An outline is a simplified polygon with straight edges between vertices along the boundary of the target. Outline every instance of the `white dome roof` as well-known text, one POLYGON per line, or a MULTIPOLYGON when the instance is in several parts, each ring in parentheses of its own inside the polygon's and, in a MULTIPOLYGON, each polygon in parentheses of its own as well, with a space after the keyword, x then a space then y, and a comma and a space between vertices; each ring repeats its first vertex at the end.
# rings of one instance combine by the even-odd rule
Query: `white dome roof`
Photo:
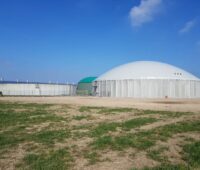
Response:
POLYGON ((112 69, 99 77, 96 81, 101 80, 115 80, 134 79, 168 79, 195 80, 199 80, 198 78, 191 74, 181 69, 171 65, 159 62, 147 61, 136 61, 138 62, 133 62, 116 67, 113 69, 112 69))

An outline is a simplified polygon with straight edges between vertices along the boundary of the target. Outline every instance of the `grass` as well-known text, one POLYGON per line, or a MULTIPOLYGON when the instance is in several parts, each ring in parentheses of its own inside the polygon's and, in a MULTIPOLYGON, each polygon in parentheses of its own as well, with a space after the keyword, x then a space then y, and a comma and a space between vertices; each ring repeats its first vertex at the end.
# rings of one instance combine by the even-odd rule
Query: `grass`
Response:
POLYGON ((56 140, 57 141, 61 141, 61 142, 65 139, 70 137, 70 135, 71 135, 69 130, 65 129, 66 130, 57 130, 45 131, 41 131, 32 135, 30 135, 30 137, 33 141, 46 144, 54 144, 56 140))
POLYGON ((141 134, 135 135, 129 134, 115 137, 109 136, 105 136, 97 138, 92 144, 92 146, 96 149, 106 149, 119 150, 123 150, 132 147, 132 148, 136 148, 142 150, 143 150, 147 149, 155 144, 155 141, 151 140, 148 140, 148 137, 143 134, 139 133, 141 134))
MULTIPOLYGON (((162 164, 162 165, 151 168, 145 167, 147 168, 140 169, 141 170, 193 170, 189 168, 184 165, 176 165, 166 164, 162 164)), ((130 170, 139 170, 139 169, 133 168, 130 170)))
MULTIPOLYGON (((52 145, 56 142, 61 142, 70 137, 71 134, 69 129, 59 129, 63 122, 67 124, 68 120, 64 118, 53 113, 53 111, 49 108, 54 105, 44 104, 37 104, 29 103, 31 104, 15 103, 0 103, 0 154, 5 153, 12 148, 14 148, 21 144, 29 142, 42 144, 40 145, 35 145, 35 149, 43 153, 34 153, 26 155, 22 163, 18 163, 19 169, 53 169, 69 169, 70 165, 69 163, 72 159, 72 158, 67 150, 59 150, 55 151, 48 147, 45 152, 41 149, 43 144, 47 146, 52 145), (31 130, 34 124, 35 127, 42 125, 40 124, 45 122, 47 122, 51 125, 54 124, 57 129, 53 127, 46 127, 49 129, 40 129, 40 131, 31 130)), ((31 146, 27 148, 27 151, 30 151, 31 146)))
POLYGON ((99 111, 97 112, 100 113, 109 114, 122 113, 131 112, 135 109, 129 108, 103 108, 99 111))
POLYGON ((146 110, 140 110, 132 108, 113 108, 99 107, 87 106, 83 106, 79 108, 79 111, 82 112, 87 112, 91 113, 92 111, 96 111, 96 113, 105 114, 111 114, 122 113, 133 112, 138 115, 150 115, 155 114, 166 117, 180 117, 184 115, 190 115, 194 113, 188 112, 179 112, 163 111, 146 110))
POLYGON ((103 135, 109 132, 117 131, 116 130, 116 128, 121 126, 121 124, 119 123, 113 122, 111 123, 102 123, 95 128, 91 131, 91 136, 94 137, 98 137, 103 135))
POLYGON ((81 106, 79 109, 80 112, 91 112, 93 110, 100 110, 105 108, 103 107, 99 107, 85 106, 81 106))
POLYGON ((158 120, 154 118, 135 118, 137 119, 133 119, 126 121, 122 124, 122 128, 125 130, 129 130, 131 129, 140 127, 140 126, 155 122, 158 120))
POLYGON ((38 125, 38 127, 41 123, 50 122, 58 123, 63 122, 61 121, 67 122, 68 120, 58 116, 49 111, 48 108, 52 106, 53 105, 47 104, 33 104, 5 103, 0 103, 0 150, 7 149, 11 147, 13 147, 20 143, 33 140, 38 142, 49 143, 53 143, 53 139, 59 138, 60 141, 61 137, 65 137, 69 136, 69 132, 65 131, 42 131, 37 133, 31 132, 33 133, 27 132, 27 128, 31 127, 34 125, 38 125))
POLYGON ((164 150, 162 149, 157 152, 151 152, 151 154, 149 156, 155 160, 160 161, 163 163, 159 166, 151 168, 145 168, 142 170, 186 170, 199 169, 200 167, 200 141, 196 141, 189 144, 184 145, 183 148, 183 156, 184 160, 186 163, 186 165, 170 165, 169 163, 165 162, 161 159, 160 158, 160 152, 161 152, 164 150))
POLYGON ((90 113, 95 110, 97 111, 97 113, 111 114, 120 113, 132 112, 133 111, 138 109, 128 108, 113 108, 97 107, 87 106, 83 106, 79 108, 79 111, 82 112, 88 112, 90 113))
POLYGON ((73 130, 77 130, 88 129, 89 130, 93 128, 93 125, 91 124, 83 124, 85 125, 81 125, 73 126, 73 130))
MULTIPOLYGON (((139 151, 146 152, 149 158, 155 160, 161 164, 160 166, 152 168, 143 168, 146 170, 178 170, 189 168, 182 165, 170 165, 168 159, 162 155, 163 151, 167 148, 159 148, 155 150, 152 150, 151 146, 155 146, 158 141, 166 141, 174 135, 176 134, 188 132, 200 132, 200 120, 188 121, 163 126, 152 129, 142 131, 139 127, 161 120, 151 117, 154 117, 150 115, 157 114, 162 118, 171 118, 190 115, 193 113, 179 112, 145 111, 129 108, 118 108, 92 107, 84 106, 79 108, 79 110, 83 115, 73 116, 70 112, 77 109, 68 105, 61 105, 25 103, 16 103, 0 102, 0 159, 12 159, 13 153, 17 154, 19 147, 23 149, 25 154, 23 159, 17 163, 16 169, 33 169, 37 170, 48 169, 73 169, 75 165, 75 159, 85 158, 88 162, 87 166, 93 165, 102 161, 109 161, 102 159, 102 153, 113 150, 116 152, 125 150, 131 148, 133 148, 139 151), (84 124, 79 120, 88 119, 93 115, 85 115, 84 112, 99 114, 99 118, 103 114, 112 114, 113 118, 118 113, 124 113, 133 112, 139 115, 145 115, 145 117, 136 118, 119 122, 107 122, 97 123, 90 121, 84 124), (59 112, 68 112, 67 118, 58 115, 59 112), (78 150, 76 154, 73 149, 78 150), (69 139, 69 144, 67 148, 66 147, 69 139), (71 141, 75 142, 72 146, 71 141)), ((200 142, 190 138, 186 138, 188 144, 183 147, 183 158, 191 168, 199 168, 200 156, 199 158, 200 148, 200 142)), ((2 168, 0 164, 0 169, 2 168)))
POLYGON ((195 141, 197 142, 194 142, 190 144, 185 145, 183 148, 185 154, 184 158, 185 160, 188 164, 188 165, 193 167, 200 168, 200 141, 195 141))
POLYGON ((160 147, 160 148, 155 150, 151 150, 147 151, 147 156, 152 159, 159 162, 166 163, 164 164, 168 163, 168 160, 166 156, 163 156, 160 154, 164 153, 162 152, 169 149, 165 147, 160 147))
POLYGON ((102 136, 104 137, 100 137, 92 143, 92 146, 96 149, 100 149, 98 150, 109 148, 107 147, 112 147, 114 143, 113 138, 110 136, 102 136))
POLYGON ((51 113, 50 113, 44 109, 42 111, 41 108, 46 108, 39 105, 41 107, 39 107, 40 109, 33 109, 26 111, 17 111, 15 110, 22 106, 16 107, 14 110, 13 108, 9 109, 0 109, 0 129, 2 130, 6 128, 20 125, 29 126, 32 124, 41 123, 49 121, 59 122, 58 121, 64 120, 64 118, 60 117, 57 116, 51 113))
POLYGON ((90 134, 94 137, 98 137, 106 134, 109 132, 113 132, 116 131, 117 128, 122 128, 124 130, 128 131, 132 129, 137 128, 143 125, 145 125, 149 123, 152 123, 158 120, 154 118, 138 118, 134 119, 128 120, 124 122, 116 122, 106 123, 102 123, 96 127, 96 128, 92 130, 92 134, 90 134))
POLYGON ((196 120, 198 121, 188 122, 190 121, 174 124, 168 125, 151 130, 147 131, 142 131, 134 134, 130 133, 115 137, 109 136, 98 137, 92 144, 92 146, 96 149, 103 149, 107 148, 121 150, 132 147, 132 148, 136 148, 141 150, 145 150, 155 145, 156 141, 161 140, 166 140, 171 137, 175 134, 179 133, 188 132, 200 131, 200 120, 196 120))
POLYGON ((73 159, 69 152, 68 153, 67 149, 61 149, 59 150, 53 151, 53 150, 46 154, 39 154, 31 153, 25 156, 23 161, 25 165, 21 164, 18 165, 18 168, 20 168, 24 166, 26 167, 26 169, 42 170, 44 169, 53 170, 57 169, 62 170, 70 169, 71 165, 71 164, 73 161, 73 159))
POLYGON ((162 116, 173 117, 179 117, 185 115, 190 115, 194 113, 188 112, 178 112, 164 111, 158 111, 148 110, 144 110, 139 113, 141 114, 147 114, 145 115, 157 114, 162 116))
POLYGON ((190 121, 182 122, 174 124, 167 125, 162 127, 157 128, 151 131, 152 135, 156 137, 160 140, 165 140, 172 136, 173 135, 179 133, 189 132, 200 131, 200 120, 195 120, 197 121, 193 120, 195 121, 190 121))
POLYGON ((100 155, 96 152, 88 152, 90 153, 86 152, 85 151, 84 157, 89 160, 89 161, 88 165, 92 165, 95 164, 100 161, 100 155))
POLYGON ((76 120, 81 120, 90 118, 90 116, 81 115, 79 116, 74 116, 73 119, 76 120))
POLYGON ((50 107, 54 105, 52 104, 44 104, 30 103, 26 103, 10 102, 2 102, 4 101, 0 102, 0 108, 4 110, 11 109, 28 109, 28 110, 32 109, 36 109, 40 110, 41 109, 45 109, 50 107))
POLYGON ((8 131, 2 132, 0 134, 0 151, 6 149, 13 147, 20 143, 25 141, 26 138, 24 134, 19 130, 19 131, 18 133, 18 129, 16 129, 12 131, 8 131))
POLYGON ((39 143, 41 143, 47 145, 53 144, 57 141, 61 142, 70 137, 71 135, 70 131, 68 130, 49 130, 44 130, 34 133, 28 133, 24 131, 26 130, 20 130, 19 128, 11 131, 0 132, 0 150, 7 149, 11 147, 17 146, 20 143, 24 142, 33 141, 39 143))
POLYGON ((84 137, 88 137, 89 136, 89 132, 85 131, 87 132, 77 131, 73 131, 72 136, 72 138, 78 140, 84 137))

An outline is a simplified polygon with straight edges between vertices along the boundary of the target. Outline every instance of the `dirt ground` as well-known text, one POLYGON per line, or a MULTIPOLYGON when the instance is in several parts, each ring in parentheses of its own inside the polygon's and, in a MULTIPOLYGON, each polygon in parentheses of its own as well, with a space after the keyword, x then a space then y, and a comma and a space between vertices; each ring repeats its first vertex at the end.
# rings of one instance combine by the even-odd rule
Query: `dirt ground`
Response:
POLYGON ((62 104, 69 104, 81 106, 95 106, 116 107, 127 107, 141 109, 147 110, 145 109, 155 110, 174 111, 195 112, 200 112, 200 99, 186 99, 188 100, 182 99, 184 100, 178 99, 141 99, 121 98, 114 98, 94 97, 81 97, 75 96, 77 97, 1 97, 0 99, 1 101, 20 102, 41 103, 62 104))
MULTIPOLYGON (((163 162, 172 165, 187 165, 187 160, 185 160, 183 149, 185 145, 194 142, 200 142, 200 121, 200 99, 193 100, 149 99, 111 98, 85 97, 79 97, 0 97, 0 114, 2 114, 2 124, 7 121, 0 129, 0 140, 2 135, 3 139, 0 157, 0 170, 29 169, 39 169, 48 165, 52 160, 45 159, 42 161, 25 162, 30 153, 37 155, 46 155, 47 159, 53 155, 47 154, 49 152, 68 149, 73 161, 63 160, 70 164, 69 169, 76 170, 134 170, 142 170, 146 168, 162 167, 163 162), (30 124, 23 120, 20 115, 24 113, 30 113, 30 124), (70 133, 69 137, 64 135, 52 137, 54 132, 62 134, 67 129, 70 133), (19 126, 23 126, 26 128, 16 131, 14 130, 19 126), (40 104, 47 104, 54 104, 50 106, 40 106, 40 104), (10 135, 17 139, 10 141, 10 135), (14 119, 9 114, 19 116, 14 119), (13 145, 7 145, 7 142, 13 142, 13 145), (132 144, 125 141, 131 142, 129 138, 133 138, 132 144), (35 115, 39 118, 31 120, 35 115), (44 134, 44 136, 39 135, 39 137, 35 139, 38 134, 44 134), (111 138, 113 143, 109 143, 109 137, 111 138), (149 142, 153 142, 152 146, 148 146, 149 142), (143 134, 148 135, 148 131, 150 136, 140 136, 143 134), (122 146, 122 149, 115 147, 113 146, 122 146), (48 114, 43 114, 44 111, 48 111, 48 114), (41 112, 35 112, 39 108, 41 112), (50 145, 44 141, 50 141, 50 145), (26 107, 27 103, 32 103, 26 107), (159 112, 161 111, 171 111, 169 112, 159 112), (40 118, 44 121, 39 122, 40 118), (4 113, 8 114, 8 118, 4 113), (108 139, 103 141, 100 139, 108 139)), ((59 167, 59 163, 53 161, 54 164, 59 167)))

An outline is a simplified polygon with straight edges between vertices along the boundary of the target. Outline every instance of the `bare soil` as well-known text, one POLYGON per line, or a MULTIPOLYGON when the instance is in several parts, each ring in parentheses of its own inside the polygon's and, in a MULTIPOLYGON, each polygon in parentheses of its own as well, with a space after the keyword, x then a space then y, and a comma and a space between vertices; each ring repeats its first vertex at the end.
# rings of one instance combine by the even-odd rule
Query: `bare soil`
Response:
POLYGON ((186 111, 195 112, 200 112, 200 99, 148 99, 142 99, 122 98, 115 98, 95 97, 81 97, 75 96, 77 97, 0 97, 0 100, 5 101, 21 102, 36 103, 42 103, 63 104, 69 104, 83 106, 95 106, 116 107, 131 107, 141 109, 161 110, 172 111, 181 111, 188 112, 186 111))

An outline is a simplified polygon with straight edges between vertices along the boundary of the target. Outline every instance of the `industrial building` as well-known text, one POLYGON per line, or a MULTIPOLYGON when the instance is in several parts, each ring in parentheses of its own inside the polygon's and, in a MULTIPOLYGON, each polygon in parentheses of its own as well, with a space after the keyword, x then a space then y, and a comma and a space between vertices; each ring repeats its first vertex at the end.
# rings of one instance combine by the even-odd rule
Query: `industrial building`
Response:
POLYGON ((84 96, 93 95, 93 87, 92 82, 98 77, 88 77, 84 78, 78 82, 76 94, 79 95, 84 96))
POLYGON ((93 84, 95 92, 97 96, 112 97, 122 97, 143 98, 183 98, 181 99, 188 98, 200 98, 200 79, 189 73, 181 69, 171 65, 163 63, 150 61, 137 61, 139 62, 134 62, 122 65, 110 70, 95 80, 93 84))
POLYGON ((5 81, 0 81, 0 94, 4 96, 72 96, 72 95, 74 96, 76 92, 76 85, 70 84, 63 84, 51 83, 27 82, 23 82, 5 81))

